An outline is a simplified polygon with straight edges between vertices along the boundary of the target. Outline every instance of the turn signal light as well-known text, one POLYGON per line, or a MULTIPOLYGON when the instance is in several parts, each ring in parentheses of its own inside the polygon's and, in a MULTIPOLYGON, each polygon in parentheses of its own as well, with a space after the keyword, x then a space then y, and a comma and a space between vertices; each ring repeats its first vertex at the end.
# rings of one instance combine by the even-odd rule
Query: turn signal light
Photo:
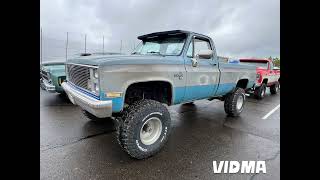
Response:
POLYGON ((117 97, 121 97, 122 95, 122 93, 120 92, 108 92, 107 94, 106 92, 106 97, 113 98, 117 97))

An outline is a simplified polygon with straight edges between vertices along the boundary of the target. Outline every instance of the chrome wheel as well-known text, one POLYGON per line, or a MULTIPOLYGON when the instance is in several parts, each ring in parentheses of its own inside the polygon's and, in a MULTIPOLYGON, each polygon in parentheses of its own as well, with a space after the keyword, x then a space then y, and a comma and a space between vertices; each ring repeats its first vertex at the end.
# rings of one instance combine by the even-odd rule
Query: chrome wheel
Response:
POLYGON ((239 111, 242 107, 244 102, 244 97, 241 95, 240 95, 237 100, 236 107, 239 111))
POLYGON ((145 121, 141 128, 140 133, 140 139, 142 143, 146 145, 150 145, 157 141, 161 134, 162 130, 162 123, 160 119, 156 117, 153 117, 145 121))

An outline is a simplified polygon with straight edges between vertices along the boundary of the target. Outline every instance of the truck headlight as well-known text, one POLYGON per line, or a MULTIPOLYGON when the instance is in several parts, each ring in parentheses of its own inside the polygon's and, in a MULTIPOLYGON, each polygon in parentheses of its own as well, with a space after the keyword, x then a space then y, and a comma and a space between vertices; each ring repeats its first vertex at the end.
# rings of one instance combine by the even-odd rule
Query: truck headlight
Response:
POLYGON ((93 69, 93 74, 94 78, 98 79, 99 75, 98 77, 98 70, 97 69, 93 69))
POLYGON ((90 81, 88 81, 88 86, 89 88, 94 94, 99 95, 100 91, 99 84, 99 75, 98 70, 97 68, 93 68, 91 69, 90 70, 90 81))
POLYGON ((99 93, 99 85, 96 83, 94 83, 94 91, 97 93, 99 93))

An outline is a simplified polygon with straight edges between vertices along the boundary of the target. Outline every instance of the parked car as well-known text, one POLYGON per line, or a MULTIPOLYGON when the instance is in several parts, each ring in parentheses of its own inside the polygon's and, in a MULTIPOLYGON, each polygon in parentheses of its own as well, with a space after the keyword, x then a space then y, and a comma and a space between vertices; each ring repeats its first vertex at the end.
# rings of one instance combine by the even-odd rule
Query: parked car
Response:
POLYGON ((170 114, 166 106, 192 102, 197 100, 206 99, 210 100, 219 99, 224 101, 224 111, 230 116, 239 116, 244 109, 245 99, 245 90, 254 86, 256 78, 256 70, 254 66, 218 62, 216 50, 212 39, 204 35, 187 31, 175 30, 142 35, 137 38, 142 41, 135 51, 130 55, 94 56, 85 56, 68 60, 66 64, 67 80, 61 84, 71 102, 81 107, 85 116, 91 120, 103 120, 113 116, 118 121, 117 132, 117 138, 120 145, 130 156, 139 159, 146 158, 155 154, 163 147, 169 136, 171 129, 171 121, 170 114))
POLYGON ((64 91, 62 87, 61 86, 62 82, 66 79, 65 70, 65 60, 62 60, 58 61, 52 61, 44 62, 41 64, 40 65, 40 86, 43 90, 54 93, 64 93, 64 91))
POLYGON ((280 87, 280 68, 274 66, 272 60, 266 59, 247 58, 239 59, 242 64, 252 65, 256 66, 256 71, 257 75, 256 84, 253 90, 254 90, 254 95, 257 99, 261 99, 264 98, 266 89, 268 87, 270 87, 270 90, 271 94, 277 94, 278 91, 280 87))

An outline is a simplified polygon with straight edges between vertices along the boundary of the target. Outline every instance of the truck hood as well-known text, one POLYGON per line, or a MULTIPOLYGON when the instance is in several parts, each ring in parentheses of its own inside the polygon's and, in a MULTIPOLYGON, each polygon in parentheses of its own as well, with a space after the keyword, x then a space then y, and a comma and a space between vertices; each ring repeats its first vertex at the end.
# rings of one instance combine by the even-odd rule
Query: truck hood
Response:
POLYGON ((59 77, 57 76, 66 76, 66 74, 65 69, 52 69, 54 70, 50 70, 51 75, 59 77))
POLYGON ((98 66, 121 65, 138 64, 150 64, 165 63, 166 61, 170 62, 174 62, 173 59, 176 59, 180 57, 176 56, 170 56, 150 55, 104 55, 102 56, 84 56, 71 59, 68 60, 67 63, 83 64, 87 65, 98 66))
POLYGON ((267 72, 266 71, 268 70, 266 69, 261 67, 257 67, 256 69, 257 73, 267 72))
POLYGON ((48 67, 44 67, 44 70, 50 73, 51 75, 56 76, 65 76, 65 69, 63 65, 63 67, 59 66, 46 66, 48 67))

